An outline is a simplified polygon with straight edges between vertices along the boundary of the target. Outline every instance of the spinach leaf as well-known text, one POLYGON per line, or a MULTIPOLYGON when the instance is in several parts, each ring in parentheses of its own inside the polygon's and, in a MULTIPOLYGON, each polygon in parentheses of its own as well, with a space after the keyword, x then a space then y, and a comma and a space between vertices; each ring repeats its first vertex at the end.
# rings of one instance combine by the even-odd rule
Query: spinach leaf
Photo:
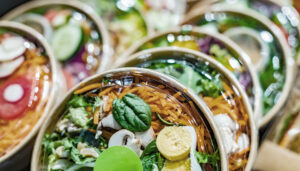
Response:
POLYGON ((158 150, 156 145, 156 141, 155 140, 148 144, 148 145, 143 152, 140 158, 142 163, 143 169, 143 171, 152 171, 153 169, 153 165, 155 164, 157 165, 159 170, 161 170, 163 168, 165 160, 161 155, 158 150))
POLYGON ((156 141, 155 140, 153 141, 147 145, 147 146, 143 152, 141 156, 141 158, 146 157, 144 156, 150 155, 154 153, 158 152, 157 146, 156 145, 156 141))
POLYGON ((148 104, 143 101, 142 99, 137 96, 133 94, 128 93, 121 99, 115 99, 113 102, 113 115, 117 122, 125 129, 127 129, 133 132, 141 132, 145 131, 149 129, 151 125, 151 110, 148 104))
POLYGON ((68 117, 69 117, 72 122, 77 126, 79 126, 83 128, 86 128, 90 120, 88 118, 88 114, 86 110, 82 107, 78 107, 80 108, 69 108, 69 113, 65 116, 68 117))
POLYGON ((201 164, 205 163, 206 164, 210 164, 216 167, 217 166, 220 159, 219 153, 217 149, 214 153, 214 154, 199 153, 197 150, 195 153, 195 155, 198 160, 199 163, 201 164))

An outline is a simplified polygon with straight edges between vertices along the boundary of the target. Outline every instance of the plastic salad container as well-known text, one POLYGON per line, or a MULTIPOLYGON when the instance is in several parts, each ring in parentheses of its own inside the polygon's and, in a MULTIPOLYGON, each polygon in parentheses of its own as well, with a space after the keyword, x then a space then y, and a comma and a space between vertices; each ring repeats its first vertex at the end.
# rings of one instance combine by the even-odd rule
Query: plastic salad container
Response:
POLYGON ((108 68, 112 59, 112 54, 109 42, 109 35, 102 21, 92 9, 92 8, 78 1, 68 0, 60 1, 62 0, 45 0, 41 1, 32 1, 24 4, 17 8, 16 8, 2 18, 6 20, 12 20, 20 22, 30 26, 42 33, 47 39, 51 46, 56 58, 61 64, 67 84, 69 89, 82 80, 100 71, 103 71, 108 68))
POLYGON ((197 171, 202 170, 227 170, 227 162, 223 146, 220 140, 220 136, 215 125, 211 114, 204 102, 184 86, 172 78, 155 71, 138 68, 122 68, 103 72, 82 82, 70 91, 61 104, 55 108, 41 130, 36 141, 32 158, 31 170, 47 170, 51 169, 72 170, 81 169, 102 171, 107 170, 137 171, 158 169, 167 170, 173 168, 197 171), (197 159, 208 156, 210 160, 203 160, 199 163, 197 159))
POLYGON ((62 94, 63 87, 58 83, 64 81, 59 79, 59 71, 55 59, 49 46, 43 36, 34 30, 24 25, 17 23, 2 21, 0 23, 0 100, 0 170, 21 169, 29 163, 30 153, 32 149, 32 142, 42 123, 48 115, 49 111, 59 97, 55 96, 59 93, 62 94))

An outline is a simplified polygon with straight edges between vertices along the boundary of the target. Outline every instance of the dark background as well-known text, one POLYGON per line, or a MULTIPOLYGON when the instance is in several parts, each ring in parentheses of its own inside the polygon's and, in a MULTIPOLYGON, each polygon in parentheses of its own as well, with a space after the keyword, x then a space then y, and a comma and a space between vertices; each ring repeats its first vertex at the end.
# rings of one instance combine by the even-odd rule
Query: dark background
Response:
POLYGON ((5 13, 21 4, 30 0, 0 0, 0 16, 4 15, 5 13))

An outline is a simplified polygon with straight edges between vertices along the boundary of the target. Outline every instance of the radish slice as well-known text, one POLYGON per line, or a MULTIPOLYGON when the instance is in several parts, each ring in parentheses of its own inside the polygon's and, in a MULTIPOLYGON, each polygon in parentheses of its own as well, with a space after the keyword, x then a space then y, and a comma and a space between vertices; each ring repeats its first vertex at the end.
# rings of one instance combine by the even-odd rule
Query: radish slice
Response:
POLYGON ((12 60, 20 56, 25 52, 26 48, 24 44, 25 42, 23 38, 19 37, 8 37, 3 40, 0 45, 0 61, 5 61, 12 60))
POLYGON ((16 59, 10 62, 8 62, 0 63, 0 78, 2 78, 6 77, 10 75, 18 68, 19 68, 24 61, 24 57, 23 56, 21 57, 16 59))
POLYGON ((17 18, 16 21, 23 23, 25 23, 29 25, 31 25, 27 23, 29 23, 36 24, 41 27, 39 31, 44 35, 47 40, 51 40, 52 34, 53 34, 53 30, 51 25, 49 21, 43 16, 38 14, 28 13, 29 14, 25 14, 17 18))
POLYGON ((17 84, 11 84, 13 85, 9 85, 4 91, 4 95, 3 93, 4 99, 8 102, 16 102, 20 100, 21 100, 24 95, 24 91, 21 85, 17 84))

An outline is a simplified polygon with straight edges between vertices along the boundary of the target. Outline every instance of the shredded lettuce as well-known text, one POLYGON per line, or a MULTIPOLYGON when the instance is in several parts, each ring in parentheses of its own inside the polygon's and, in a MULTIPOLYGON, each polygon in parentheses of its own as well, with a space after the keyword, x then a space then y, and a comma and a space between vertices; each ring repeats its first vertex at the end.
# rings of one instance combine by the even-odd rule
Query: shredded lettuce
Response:
POLYGON ((220 159, 219 153, 217 149, 213 154, 201 153, 200 154, 197 150, 195 153, 196 158, 197 158, 199 163, 202 164, 210 164, 216 167, 217 166, 220 159))
POLYGON ((88 124, 90 120, 89 118, 88 120, 88 112, 82 107, 78 107, 80 108, 69 108, 69 113, 65 116, 68 118, 77 126, 79 126, 83 128, 87 128, 88 124))

